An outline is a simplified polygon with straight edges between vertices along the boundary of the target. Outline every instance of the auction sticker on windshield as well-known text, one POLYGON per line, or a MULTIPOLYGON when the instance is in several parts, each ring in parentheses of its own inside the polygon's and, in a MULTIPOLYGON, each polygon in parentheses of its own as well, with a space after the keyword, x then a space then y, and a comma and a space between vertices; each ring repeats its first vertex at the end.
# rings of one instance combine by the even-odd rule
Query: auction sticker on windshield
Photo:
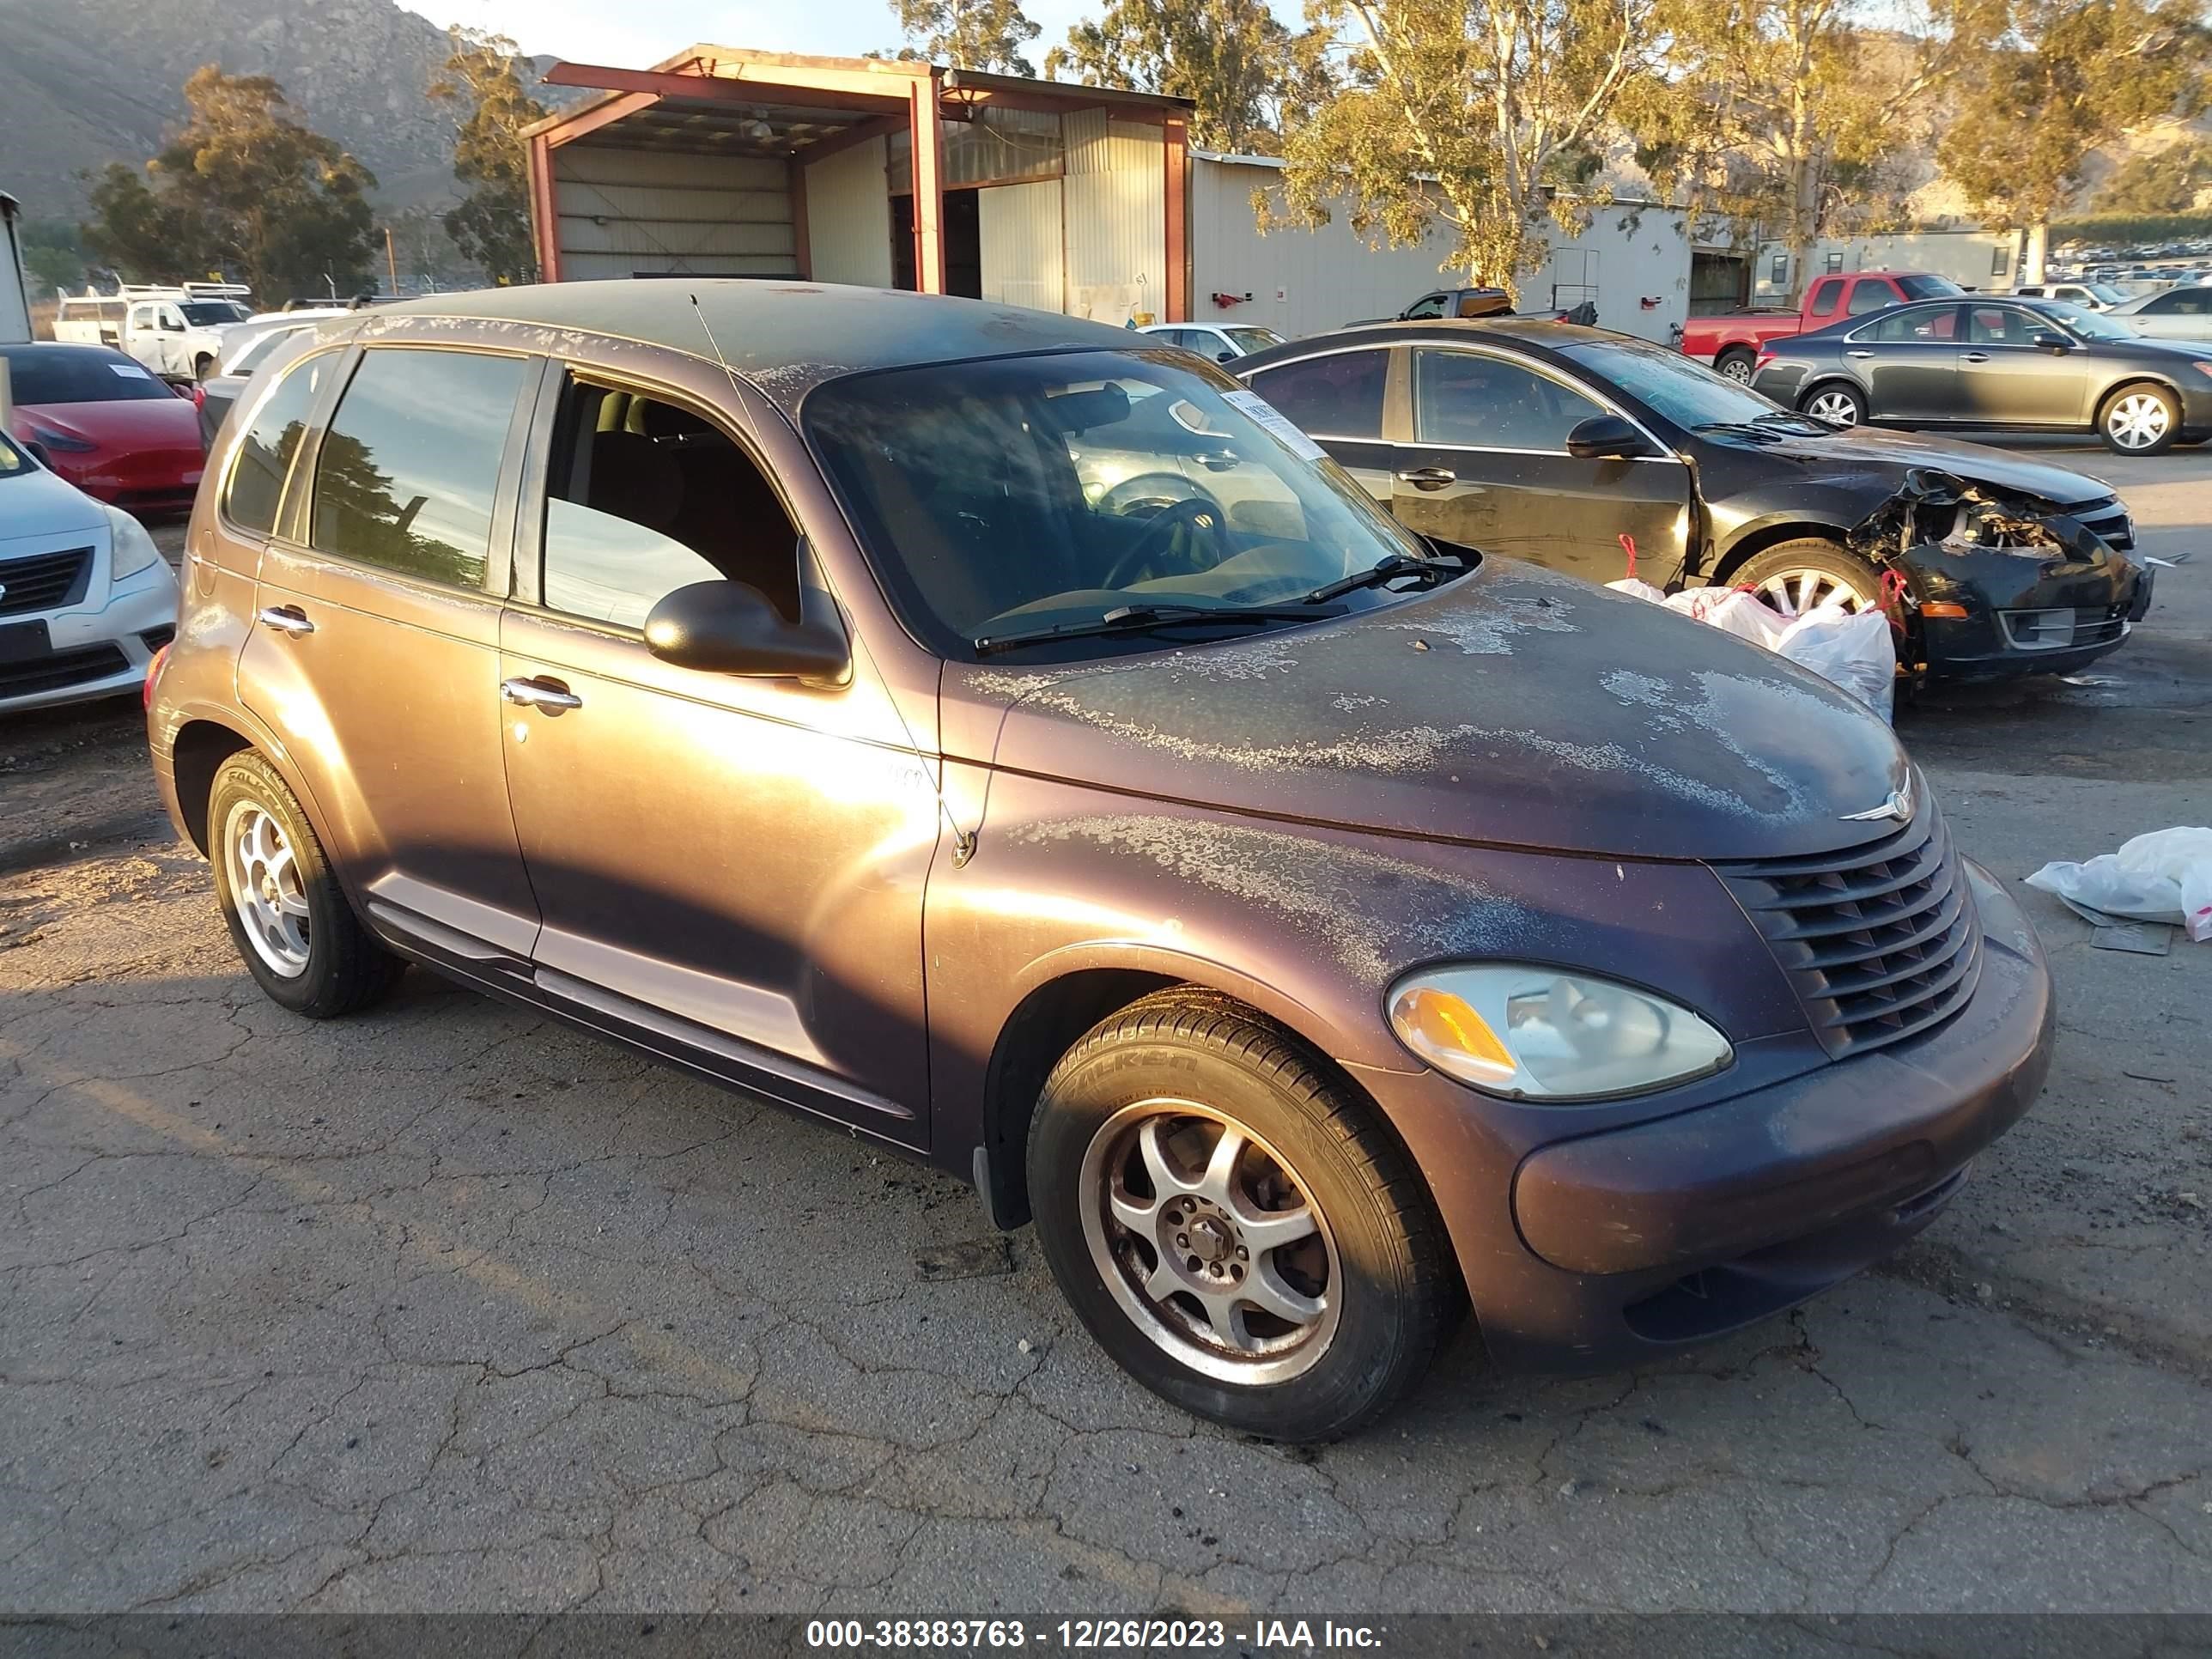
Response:
POLYGON ((1324 458, 1325 452, 1291 422, 1256 394, 1247 391, 1223 392, 1223 400, 1241 410, 1285 445, 1294 453, 1304 459, 1316 461, 1324 458))

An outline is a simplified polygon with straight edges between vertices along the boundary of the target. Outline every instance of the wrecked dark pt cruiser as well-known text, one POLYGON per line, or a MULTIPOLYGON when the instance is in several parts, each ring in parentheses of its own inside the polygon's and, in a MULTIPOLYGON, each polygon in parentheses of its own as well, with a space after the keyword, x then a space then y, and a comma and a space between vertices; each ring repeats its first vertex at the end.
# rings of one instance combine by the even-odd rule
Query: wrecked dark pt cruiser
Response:
MULTIPOLYGON (((1096 324, 965 301, 776 283, 611 282, 431 297, 331 325, 264 370, 218 441, 190 529, 182 626, 148 689, 153 765, 174 821, 211 860, 214 895, 246 969, 278 1005, 319 1018, 370 1006, 410 961, 970 1178, 998 1225, 1029 1224, 1077 1316, 1117 1364, 1190 1411, 1279 1439, 1341 1435, 1401 1401, 1463 1319, 1498 1369, 1601 1368, 1659 1358, 1783 1310, 1850 1276, 1929 1224, 2042 1086, 2053 1036, 2050 979, 2021 911, 1958 851, 1934 796, 1882 722, 1847 695, 1754 646, 1564 574, 1409 532, 1277 411, 1210 364, 1096 324), (1171 495, 1195 471, 1230 494, 1200 503, 1171 495)), ((702 1198, 743 1217, 743 1188, 702 1198)))

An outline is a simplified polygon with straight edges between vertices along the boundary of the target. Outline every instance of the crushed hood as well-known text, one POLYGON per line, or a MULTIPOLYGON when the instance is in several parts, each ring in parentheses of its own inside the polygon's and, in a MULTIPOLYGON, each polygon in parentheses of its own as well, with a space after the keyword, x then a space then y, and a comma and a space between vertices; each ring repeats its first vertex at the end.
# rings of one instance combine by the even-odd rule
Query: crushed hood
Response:
POLYGON ((1826 852, 1856 844, 1893 826, 1844 820, 1881 805, 1907 775, 1905 755, 1881 720, 1842 691, 1759 647, 1644 602, 1525 564, 1494 559, 1431 594, 1336 620, 1249 639, 1029 671, 982 664, 949 671, 947 696, 1004 706, 1004 720, 947 722, 977 735, 965 759, 1122 793, 1389 833, 1626 857, 1730 860, 1826 852))
POLYGON ((1754 447, 1764 455, 1802 461, 1815 477, 1831 462, 1837 475, 1858 482, 1866 468, 1931 468, 2061 506, 2078 506, 2113 495, 2112 485, 2074 469, 1980 445, 1924 434, 1856 427, 1813 436, 1786 436, 1778 442, 1757 442, 1754 447))

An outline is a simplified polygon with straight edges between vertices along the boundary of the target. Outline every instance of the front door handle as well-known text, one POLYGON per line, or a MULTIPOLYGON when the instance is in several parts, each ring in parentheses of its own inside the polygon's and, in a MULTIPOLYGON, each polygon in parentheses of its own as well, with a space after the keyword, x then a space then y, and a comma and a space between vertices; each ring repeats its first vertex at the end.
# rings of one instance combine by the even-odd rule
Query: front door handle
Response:
POLYGON ((501 688, 502 697, 510 703, 558 711, 581 708, 583 700, 557 680, 537 678, 520 678, 504 680, 501 688))
POLYGON ((258 619, 261 624, 290 635, 301 635, 314 632, 315 625, 299 607, 293 605, 265 607, 259 611, 258 619))
POLYGON ((1844 355, 1848 357, 1855 359, 1870 359, 1875 355, 1872 350, 1862 349, 1848 349, 1844 355))
POLYGON ((1971 351, 1963 354, 1963 361, 1969 363, 1983 363, 1989 361, 1988 353, 1978 351, 1971 351))
POLYGON ((1395 475, 1397 480, 1419 489, 1431 491, 1444 488, 1456 482, 1456 474, 1451 471, 1442 467, 1428 466, 1397 471, 1395 475))

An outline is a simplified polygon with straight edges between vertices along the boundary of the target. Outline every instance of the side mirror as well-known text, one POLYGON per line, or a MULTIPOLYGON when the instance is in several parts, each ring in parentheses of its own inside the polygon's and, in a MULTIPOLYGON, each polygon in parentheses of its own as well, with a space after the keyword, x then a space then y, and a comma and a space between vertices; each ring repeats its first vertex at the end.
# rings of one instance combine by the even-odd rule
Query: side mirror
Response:
POLYGON ((185 325, 180 318, 171 317, 164 319, 161 325, 164 331, 181 332, 185 331, 185 325))
POLYGON ((1233 349, 1223 349, 1216 354, 1216 361, 1225 363, 1235 361, 1237 355, 1233 349))
POLYGON ((2062 354, 2070 349, 2072 343, 2067 337, 2049 331, 2039 331, 2032 335, 2030 343, 2034 348, 2062 354))
POLYGON ((1625 459, 1654 455, 1657 451, 1638 429, 1622 416, 1607 414, 1590 417, 1576 425, 1567 435, 1566 445, 1569 454, 1579 459, 1625 459))
POLYGON ((848 641, 833 602, 820 590, 802 587, 800 621, 788 622, 761 590, 749 584, 719 580, 690 584, 667 593, 649 612, 644 629, 647 647, 656 657, 680 667, 749 678, 791 678, 814 684, 842 682, 851 665, 848 641))

